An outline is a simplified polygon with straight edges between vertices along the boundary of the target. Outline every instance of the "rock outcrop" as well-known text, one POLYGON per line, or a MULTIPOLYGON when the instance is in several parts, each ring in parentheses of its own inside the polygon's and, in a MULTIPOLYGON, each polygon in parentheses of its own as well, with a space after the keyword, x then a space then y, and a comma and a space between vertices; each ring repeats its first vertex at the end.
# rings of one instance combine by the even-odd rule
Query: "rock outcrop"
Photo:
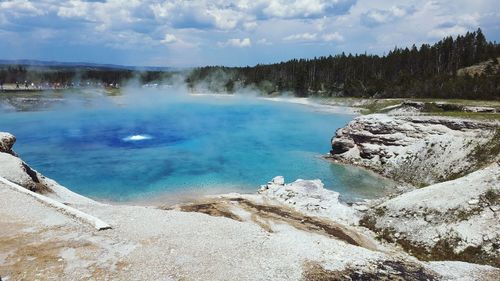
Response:
POLYGON ((498 123, 466 120, 441 117, 419 116, 391 116, 380 114, 373 114, 355 118, 345 127, 338 130, 332 140, 331 158, 339 162, 357 165, 368 168, 390 178, 407 182, 417 185, 426 185, 444 181, 462 176, 479 168, 486 162, 493 162, 500 152, 500 132, 498 123))
POLYGON ((4 132, 0 132, 0 153, 8 153, 14 155, 16 154, 12 151, 12 148, 16 140, 15 136, 9 133, 4 132))
POLYGON ((1 176, 8 180, 35 192, 42 193, 50 192, 50 189, 44 180, 44 177, 30 167, 24 162, 13 152, 12 148, 16 140, 16 139, 12 134, 0 132, 0 176, 1 176))
POLYGON ((409 253, 423 260, 454 260, 485 264, 500 267, 500 166, 500 136, 499 123, 426 116, 397 116, 374 114, 356 118, 345 127, 337 131, 332 143, 330 157, 339 162, 366 167, 390 178, 410 183, 419 186, 431 185, 390 198, 380 199, 368 203, 367 210, 360 220, 360 224, 374 231, 378 237, 386 241, 397 243, 409 253))
POLYGON ((334 191, 325 189, 323 184, 320 179, 312 180, 304 180, 300 179, 286 185, 283 177, 278 176, 266 185, 262 186, 258 193, 264 197, 287 205, 295 209, 300 212, 321 217, 325 217, 334 221, 338 221, 350 225, 357 225, 359 220, 355 210, 339 201, 340 194, 334 191))
POLYGON ((361 223, 376 232, 380 238, 400 244, 404 249, 421 259, 428 260, 458 260, 492 265, 500 268, 500 169, 497 163, 458 179, 429 186, 400 195, 374 207, 362 218, 361 223))

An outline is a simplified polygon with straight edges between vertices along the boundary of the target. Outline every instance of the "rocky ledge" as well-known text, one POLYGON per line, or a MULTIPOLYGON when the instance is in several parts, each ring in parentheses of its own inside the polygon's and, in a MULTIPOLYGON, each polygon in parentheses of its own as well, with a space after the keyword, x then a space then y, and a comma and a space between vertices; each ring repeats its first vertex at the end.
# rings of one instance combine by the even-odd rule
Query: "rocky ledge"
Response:
POLYGON ((16 139, 11 133, 0 132, 0 176, 5 178, 32 191, 40 193, 45 193, 50 192, 50 189, 44 181, 44 177, 40 174, 29 167, 26 163, 22 161, 12 149, 16 139))
POLYGON ((281 203, 302 213, 314 216, 322 217, 349 225, 358 225, 359 221, 356 210, 339 201, 340 193, 330 190, 324 188, 324 184, 319 180, 306 180, 300 179, 286 185, 283 176, 278 176, 265 185, 261 186, 258 194, 273 201, 281 203))
POLYGON ((489 166, 461 178, 414 190, 375 205, 362 217, 360 224, 374 231, 382 240, 396 243, 411 254, 423 260, 456 260, 487 264, 500 267, 500 171, 498 163, 494 163, 489 166))
MULTIPOLYGON (((500 166, 496 162, 486 167, 460 178, 428 186, 388 198, 382 198, 370 201, 357 202, 350 207, 339 200, 339 193, 325 189, 320 180, 297 180, 286 185, 282 177, 277 177, 259 189, 260 198, 279 203, 307 216, 323 218, 353 228, 358 235, 364 232, 357 226, 363 226, 371 230, 378 239, 397 245, 413 256, 426 261, 462 261, 490 265, 500 268, 500 195, 500 166)), ((373 237, 373 234, 365 233, 367 237, 373 237)))
POLYGON ((382 252, 407 253, 422 261, 439 262, 459 261, 500 267, 500 227, 498 223, 500 214, 500 167, 496 163, 464 177, 418 189, 389 198, 362 201, 349 206, 339 200, 337 192, 325 189, 320 180, 298 180, 286 184, 284 178, 279 176, 260 188, 258 194, 229 194, 216 196, 196 202, 174 206, 173 209, 190 212, 199 212, 215 216, 221 216, 242 222, 255 222, 268 232, 278 231, 277 224, 288 223, 296 228, 346 241, 347 243, 382 252))
POLYGON ((392 116, 381 114, 374 114, 357 117, 345 127, 338 130, 331 141, 332 147, 329 157, 339 162, 361 166, 375 171, 387 177, 421 186, 454 179, 479 169, 485 163, 490 163, 496 160, 500 151, 500 126, 498 122, 488 122, 429 116, 392 116))
POLYGON ((427 186, 396 196, 375 200, 367 204, 367 209, 360 219, 360 224, 372 230, 381 240, 396 244, 419 259, 428 260, 456 260, 500 266, 500 166, 500 131, 498 122, 488 122, 429 116, 395 116, 379 114, 373 114, 356 118, 345 127, 338 130, 332 140, 332 149, 329 157, 338 162, 357 165, 373 170, 387 177, 417 186, 427 186))

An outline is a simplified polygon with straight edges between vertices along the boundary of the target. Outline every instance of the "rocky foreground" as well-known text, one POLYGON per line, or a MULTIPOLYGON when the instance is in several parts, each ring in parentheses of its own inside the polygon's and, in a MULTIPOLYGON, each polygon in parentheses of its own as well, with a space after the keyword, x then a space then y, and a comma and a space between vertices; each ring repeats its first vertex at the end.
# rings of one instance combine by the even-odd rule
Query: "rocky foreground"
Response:
POLYGON ((356 118, 345 127, 337 131, 332 141, 332 148, 329 158, 339 162, 362 166, 399 181, 412 183, 419 186, 433 184, 392 198, 369 202, 370 207, 361 220, 361 224, 374 231, 380 239, 397 244, 416 257, 429 260, 459 260, 487 264, 500 267, 500 170, 499 165, 500 155, 500 127, 498 122, 485 122, 429 116, 372 114, 356 118))
POLYGON ((276 177, 254 194, 228 194, 203 198, 196 202, 171 206, 132 206, 103 204, 73 193, 32 169, 17 156, 12 149, 15 139, 12 135, 0 132, 0 275, 3 280, 244 280, 496 280, 500 274, 500 189, 500 171, 497 154, 490 154, 496 149, 497 133, 494 124, 481 122, 471 123, 461 120, 433 121, 418 118, 372 115, 358 118, 339 131, 333 141, 332 157, 341 162, 362 165, 391 177, 414 183, 420 176, 424 183, 442 182, 389 197, 347 205, 339 201, 339 193, 324 189, 320 180, 300 180, 287 184, 282 177, 276 177), (68 212, 64 207, 55 207, 33 194, 53 199, 84 214, 68 212), (93 217, 108 223, 111 228, 96 228, 93 217), (404 170, 410 174, 397 178, 404 170), (20 193, 19 188, 30 191, 20 193))

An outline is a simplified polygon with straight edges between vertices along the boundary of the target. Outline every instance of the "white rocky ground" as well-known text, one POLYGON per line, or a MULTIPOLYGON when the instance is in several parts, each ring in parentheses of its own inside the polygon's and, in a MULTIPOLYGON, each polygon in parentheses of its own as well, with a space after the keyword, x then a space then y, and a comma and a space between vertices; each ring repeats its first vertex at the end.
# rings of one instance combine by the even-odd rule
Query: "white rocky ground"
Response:
MULTIPOLYGON (((300 180, 287 185, 281 176, 262 187, 257 195, 230 194, 206 198, 198 202, 171 207, 145 207, 102 204, 73 193, 28 167, 12 151, 14 137, 1 133, 0 138, 0 176, 50 197, 110 224, 112 229, 98 231, 86 221, 55 208, 0 181, 0 275, 3 280, 277 280, 343 280, 347 279, 422 280, 493 280, 500 275, 500 270, 489 266, 457 262, 422 262, 393 245, 375 240, 375 234, 357 225, 367 206, 357 206, 357 210, 338 201, 338 193, 324 189, 321 182, 300 180)), ((457 197, 439 210, 447 210, 463 204, 482 206, 480 212, 460 222, 467 237, 484 239, 484 231, 499 231, 491 223, 492 216, 483 209, 491 206, 485 205, 481 196, 487 189, 473 185, 479 181, 498 188, 498 166, 490 166, 491 170, 470 175, 470 179, 460 179, 472 186, 466 193, 433 186, 414 191, 423 193, 408 193, 409 198, 387 200, 387 209, 399 215, 406 200, 427 202, 424 195, 438 198, 457 197), (484 219, 484 227, 466 227, 473 219, 481 222, 483 213, 488 214, 484 219)), ((439 222, 446 219, 447 213, 435 217, 436 226, 441 227, 439 222)), ((401 226, 398 230, 401 237, 413 229, 401 226)), ((388 220, 382 217, 379 224, 382 229, 388 220)), ((429 203, 429 208, 440 208, 438 203, 429 203)), ((456 182, 440 184, 446 186, 456 186, 456 182)), ((405 217, 400 217, 403 226, 405 217)))
POLYGON ((278 176, 267 184, 262 186, 259 192, 265 198, 285 204, 300 212, 314 216, 322 217, 326 218, 349 225, 359 225, 359 220, 356 210, 343 204, 339 200, 340 193, 325 189, 323 183, 319 180, 305 180, 299 179, 292 183, 286 185, 283 177, 278 176))
POLYGON ((445 182, 414 190, 391 199, 375 206, 364 216, 363 223, 387 240, 394 241, 421 258, 438 259, 452 259, 472 261, 500 266, 500 168, 496 162, 487 167, 455 180, 445 182))
POLYGON ((331 157, 337 161, 366 167, 390 178, 420 185, 436 183, 464 175, 477 169, 486 159, 482 159, 485 155, 494 157, 497 155, 489 155, 487 150, 499 144, 499 122, 485 122, 430 116, 392 116, 384 114, 372 114, 355 118, 345 127, 338 130, 332 140, 331 157))
POLYGON ((500 190, 500 173, 498 152, 500 145, 499 122, 484 122, 440 117, 373 114, 356 118, 345 127, 337 131, 332 141, 331 157, 336 161, 363 166, 394 179, 421 185, 443 182, 405 193, 390 200, 379 200, 371 203, 371 208, 361 219, 362 224, 377 232, 378 236, 388 241, 396 242, 419 258, 430 259, 450 259, 472 261, 500 266, 500 190), (441 182, 453 178, 458 179, 441 182), (486 167, 487 163, 493 163, 486 167))
MULTIPOLYGON (((366 245, 355 245, 314 230, 305 230, 285 221, 268 218, 267 223, 271 230, 251 220, 240 221, 225 217, 210 216, 202 213, 160 209, 153 207, 101 205, 84 203, 71 205, 104 220, 112 225, 113 229, 98 231, 91 227, 14 190, 0 183, 0 215, 0 274, 3 280, 228 280, 328 280, 342 280, 349 276, 356 278, 384 277, 387 281, 398 277, 407 280, 494 280, 500 270, 488 266, 460 263, 426 263, 379 243, 373 248, 366 245)), ((247 208, 234 206, 233 211, 237 214, 248 212, 247 208)), ((262 215, 257 212, 248 216, 262 215)))

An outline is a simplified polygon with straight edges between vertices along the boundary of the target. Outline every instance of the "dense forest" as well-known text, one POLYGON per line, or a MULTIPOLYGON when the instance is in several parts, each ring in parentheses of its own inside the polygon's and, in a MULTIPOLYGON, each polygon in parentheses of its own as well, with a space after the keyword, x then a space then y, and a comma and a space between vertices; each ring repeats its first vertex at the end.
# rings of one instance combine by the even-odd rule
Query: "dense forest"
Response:
POLYGON ((280 63, 247 67, 232 67, 210 66, 194 69, 185 80, 193 91, 202 90, 233 92, 242 87, 251 87, 266 95, 278 92, 290 92, 297 96, 312 96, 384 97, 453 98, 480 99, 500 99, 500 45, 495 42, 488 42, 480 29, 476 31, 455 37, 447 37, 432 45, 424 44, 418 48, 415 44, 410 48, 396 48, 384 56, 361 54, 351 55, 342 54, 311 59, 296 59, 280 63), (476 68, 470 67, 479 63, 483 63, 476 68))
POLYGON ((432 45, 424 44, 419 47, 414 45, 410 48, 395 48, 383 56, 364 54, 339 54, 332 56, 309 59, 295 59, 282 63, 241 67, 211 66, 196 68, 189 72, 157 70, 142 70, 106 67, 64 66, 0 65, 0 85, 11 83, 43 85, 58 85, 57 87, 77 87, 83 85, 122 85, 132 80, 142 84, 151 83, 166 83, 174 77, 185 74, 185 80, 191 91, 207 91, 232 93, 242 89, 255 90, 264 95, 288 92, 297 96, 321 96, 372 97, 379 98, 402 97, 428 98, 500 99, 500 45, 495 42, 488 42, 480 29, 455 38, 447 37, 432 45))

